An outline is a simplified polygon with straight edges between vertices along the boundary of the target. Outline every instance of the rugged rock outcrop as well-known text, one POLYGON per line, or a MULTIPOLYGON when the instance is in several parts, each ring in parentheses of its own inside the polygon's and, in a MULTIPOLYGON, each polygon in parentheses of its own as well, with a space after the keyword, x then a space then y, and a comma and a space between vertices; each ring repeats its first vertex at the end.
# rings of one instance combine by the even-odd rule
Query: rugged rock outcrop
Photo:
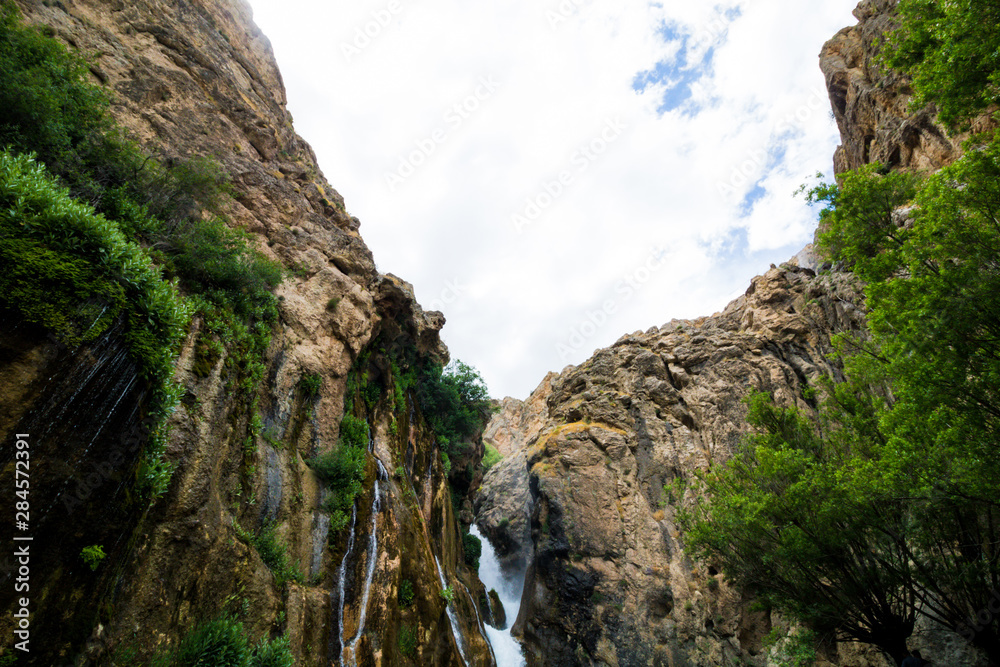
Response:
MULTIPOLYGON (((542 418, 524 421, 530 430, 511 440, 523 441, 532 505, 531 534, 534 552, 517 625, 532 665, 633 665, 662 664, 717 665, 758 655, 772 619, 755 612, 708 567, 693 563, 683 552, 675 518, 685 491, 677 482, 729 456, 745 429, 743 397, 753 391, 772 391, 781 402, 812 408, 812 390, 821 376, 839 373, 830 359, 830 332, 858 329, 863 321, 856 284, 844 274, 815 275, 814 271, 787 264, 755 279, 745 295, 714 316, 691 321, 672 321, 658 328, 627 335, 580 366, 565 370, 537 391, 546 398, 542 418)), ((485 501, 480 504, 480 519, 487 518, 494 509, 485 501)), ((483 487, 491 487, 492 470, 483 487)))
POLYGON ((545 406, 552 389, 551 382, 558 375, 550 372, 524 402, 511 397, 504 398, 483 435, 483 442, 496 448, 505 457, 487 472, 477 493, 475 503, 476 523, 492 544, 504 568, 513 571, 523 572, 531 557, 530 521, 531 507, 526 461, 525 442, 537 436, 546 425, 545 406))
MULTIPOLYGON (((909 108, 912 90, 906 77, 879 65, 878 58, 885 33, 894 27, 893 10, 898 0, 863 0, 853 12, 859 21, 856 26, 845 28, 823 46, 820 56, 820 66, 825 78, 833 112, 842 138, 842 145, 835 151, 834 164, 837 173, 877 162, 892 168, 933 171, 951 162, 961 154, 961 145, 968 134, 950 134, 936 122, 936 109, 931 105, 915 112, 909 108)), ((987 115, 972 124, 971 132, 983 131, 993 124, 987 115)))
MULTIPOLYGON (((109 664, 111 655, 144 659, 172 648, 195 625, 223 614, 236 615, 253 638, 287 633, 298 664, 448 665, 492 665, 476 604, 487 595, 463 560, 462 538, 434 437, 411 398, 393 401, 387 361, 374 340, 412 348, 418 356, 446 363, 448 353, 438 336, 444 317, 421 309, 409 285, 392 275, 380 275, 340 195, 326 182, 308 145, 295 133, 272 52, 243 0, 67 0, 18 2, 26 18, 94 60, 90 72, 113 94, 113 116, 161 160, 211 155, 232 178, 235 195, 226 212, 232 224, 249 232, 261 251, 288 269, 278 293, 281 316, 264 359, 264 382, 249 389, 250 402, 235 390, 226 352, 206 358, 198 344, 206 323, 195 319, 175 373, 188 392, 173 418, 166 459, 177 466, 167 494, 149 506, 134 491, 139 455, 149 435, 142 415, 147 393, 114 331, 92 345, 67 351, 35 328, 13 321, 0 321, 0 424, 5 444, 16 433, 31 433, 35 548, 31 581, 32 651, 17 664, 109 664), (334 531, 321 505, 328 494, 304 462, 336 445, 351 369, 384 389, 366 397, 364 413, 372 435, 362 491, 349 525, 334 531), (252 537, 268 529, 299 574, 288 581, 263 559, 252 537), (82 547, 102 544, 108 555, 95 573, 79 558, 82 547), (440 593, 445 587, 454 592, 450 606, 440 593)), ((12 634, 12 563, 4 561, 1 632, 12 634)), ((13 489, 13 453, 4 448, 1 479, 5 489, 13 489)))

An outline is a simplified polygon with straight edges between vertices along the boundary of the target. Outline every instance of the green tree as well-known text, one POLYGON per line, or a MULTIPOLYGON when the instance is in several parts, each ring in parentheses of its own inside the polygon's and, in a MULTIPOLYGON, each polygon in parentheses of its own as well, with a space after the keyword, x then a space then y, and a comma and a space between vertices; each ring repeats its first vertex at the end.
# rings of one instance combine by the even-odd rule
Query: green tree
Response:
POLYGON ((889 37, 884 58, 886 64, 911 76, 915 93, 913 102, 918 108, 929 102, 937 103, 940 121, 953 128, 960 129, 968 125, 970 119, 1000 99, 1000 6, 993 0, 900 0, 897 6, 899 26, 889 37))
POLYGON ((446 449, 450 451, 454 444, 472 439, 482 430, 488 420, 492 410, 487 388, 477 369, 457 360, 444 369, 438 364, 426 364, 418 371, 416 391, 423 414, 446 449))
POLYGON ((820 631, 836 632, 843 638, 878 645, 899 663, 906 654, 906 640, 913 631, 916 609, 908 551, 900 536, 905 520, 904 506, 882 493, 877 482, 871 478, 871 444, 865 437, 871 429, 872 405, 864 401, 843 401, 844 420, 868 424, 862 433, 830 423, 827 429, 820 428, 796 410, 776 407, 766 394, 750 396, 748 422, 757 428, 728 463, 702 476, 709 496, 692 510, 681 514, 681 524, 686 529, 688 547, 703 557, 721 564, 727 578, 742 590, 820 631))

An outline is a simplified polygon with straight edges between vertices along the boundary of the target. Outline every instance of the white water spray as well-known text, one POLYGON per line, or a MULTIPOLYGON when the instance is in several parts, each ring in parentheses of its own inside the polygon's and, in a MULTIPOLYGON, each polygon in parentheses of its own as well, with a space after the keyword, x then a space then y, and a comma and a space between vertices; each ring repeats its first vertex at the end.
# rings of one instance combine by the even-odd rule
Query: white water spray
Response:
POLYGON ((504 607, 507 621, 505 629, 499 630, 487 625, 486 631, 495 656, 497 667, 524 667, 526 663, 521 646, 511 634, 510 629, 519 611, 525 578, 525 571, 504 573, 494 550, 487 538, 483 536, 476 525, 472 525, 469 533, 482 540, 482 553, 480 559, 479 577, 487 590, 495 589, 504 607))

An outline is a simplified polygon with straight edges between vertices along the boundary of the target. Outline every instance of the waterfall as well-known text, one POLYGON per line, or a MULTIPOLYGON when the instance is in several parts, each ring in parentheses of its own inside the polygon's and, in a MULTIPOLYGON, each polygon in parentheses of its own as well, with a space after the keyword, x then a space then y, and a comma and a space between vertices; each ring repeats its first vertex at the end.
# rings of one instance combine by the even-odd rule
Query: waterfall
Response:
MULTIPOLYGON (((341 665, 348 665, 346 657, 350 659, 350 665, 357 666, 356 645, 363 633, 365 626, 370 592, 378 556, 377 516, 381 510, 381 502, 380 481, 388 480, 388 474, 380 460, 376 457, 377 474, 374 486, 367 556, 366 576, 362 592, 360 607, 360 614, 357 632, 347 645, 343 647, 341 655, 341 665)), ((343 627, 339 630, 343 633, 343 627)))
POLYGON ((490 640, 485 633, 485 626, 478 612, 478 608, 474 598, 466 585, 460 581, 460 583, 467 596, 475 614, 477 623, 477 628, 480 634, 490 651, 493 660, 493 664, 497 665, 497 659, 490 640))
POLYGON ((338 629, 336 637, 337 655, 342 655, 344 647, 343 641, 345 596, 346 583, 347 565, 350 555, 353 550, 355 539, 355 533, 357 514, 357 508, 356 504, 352 509, 352 515, 348 543, 344 556, 338 570, 338 592, 339 596, 338 615, 338 629))
MULTIPOLYGON (((469 662, 466 653, 466 648, 459 629, 458 619, 453 609, 453 605, 448 603, 446 609, 450 624, 452 633, 464 665, 469 667, 469 662)), ((434 558, 442 589, 447 588, 447 584, 438 558, 435 554, 434 558)))
POLYGON ((506 629, 500 630, 487 625, 486 630, 496 659, 497 667, 522 667, 526 664, 521 647, 511 634, 510 629, 520 607, 526 571, 503 573, 495 552, 487 538, 483 536, 476 525, 472 525, 469 532, 482 540, 482 553, 480 559, 479 577, 488 591, 493 588, 499 596, 504 608, 507 619, 506 629))

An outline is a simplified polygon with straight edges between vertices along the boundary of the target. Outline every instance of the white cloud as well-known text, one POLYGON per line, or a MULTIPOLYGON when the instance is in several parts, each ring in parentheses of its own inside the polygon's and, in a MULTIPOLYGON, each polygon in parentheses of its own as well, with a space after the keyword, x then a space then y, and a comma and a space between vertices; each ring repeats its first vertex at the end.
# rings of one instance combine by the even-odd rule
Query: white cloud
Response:
POLYGON ((455 356, 480 368, 494 395, 526 396, 549 370, 580 362, 624 333, 683 317, 711 314, 745 289, 751 276, 788 257, 810 240, 815 215, 791 192, 817 170, 828 172, 837 138, 816 57, 823 42, 849 23, 855 0, 808 4, 787 0, 743 0, 713 4, 674 0, 652 4, 647 0, 475 3, 458 0, 363 0, 350 6, 306 0, 252 0, 257 22, 273 42, 298 130, 314 147, 326 176, 345 198, 381 268, 413 282, 422 303, 445 302, 444 338, 455 356), (638 74, 683 61, 694 67, 710 52, 709 66, 696 66, 688 107, 657 115, 667 86, 654 83, 638 94, 632 86, 638 74), (559 346, 609 299, 617 299, 614 311, 567 360, 559 346), (619 284, 644 264, 653 248, 662 248, 670 260, 627 298, 619 284), (542 212, 518 233, 511 215, 525 211, 532 201, 542 212), (464 286, 460 298, 444 301, 441 294, 453 280, 464 286), (497 90, 483 95, 483 77, 499 82, 497 90), (408 174, 390 190, 385 174, 408 174), (400 163, 419 164, 409 175, 400 163), (615 135, 607 123, 626 125, 615 135))

